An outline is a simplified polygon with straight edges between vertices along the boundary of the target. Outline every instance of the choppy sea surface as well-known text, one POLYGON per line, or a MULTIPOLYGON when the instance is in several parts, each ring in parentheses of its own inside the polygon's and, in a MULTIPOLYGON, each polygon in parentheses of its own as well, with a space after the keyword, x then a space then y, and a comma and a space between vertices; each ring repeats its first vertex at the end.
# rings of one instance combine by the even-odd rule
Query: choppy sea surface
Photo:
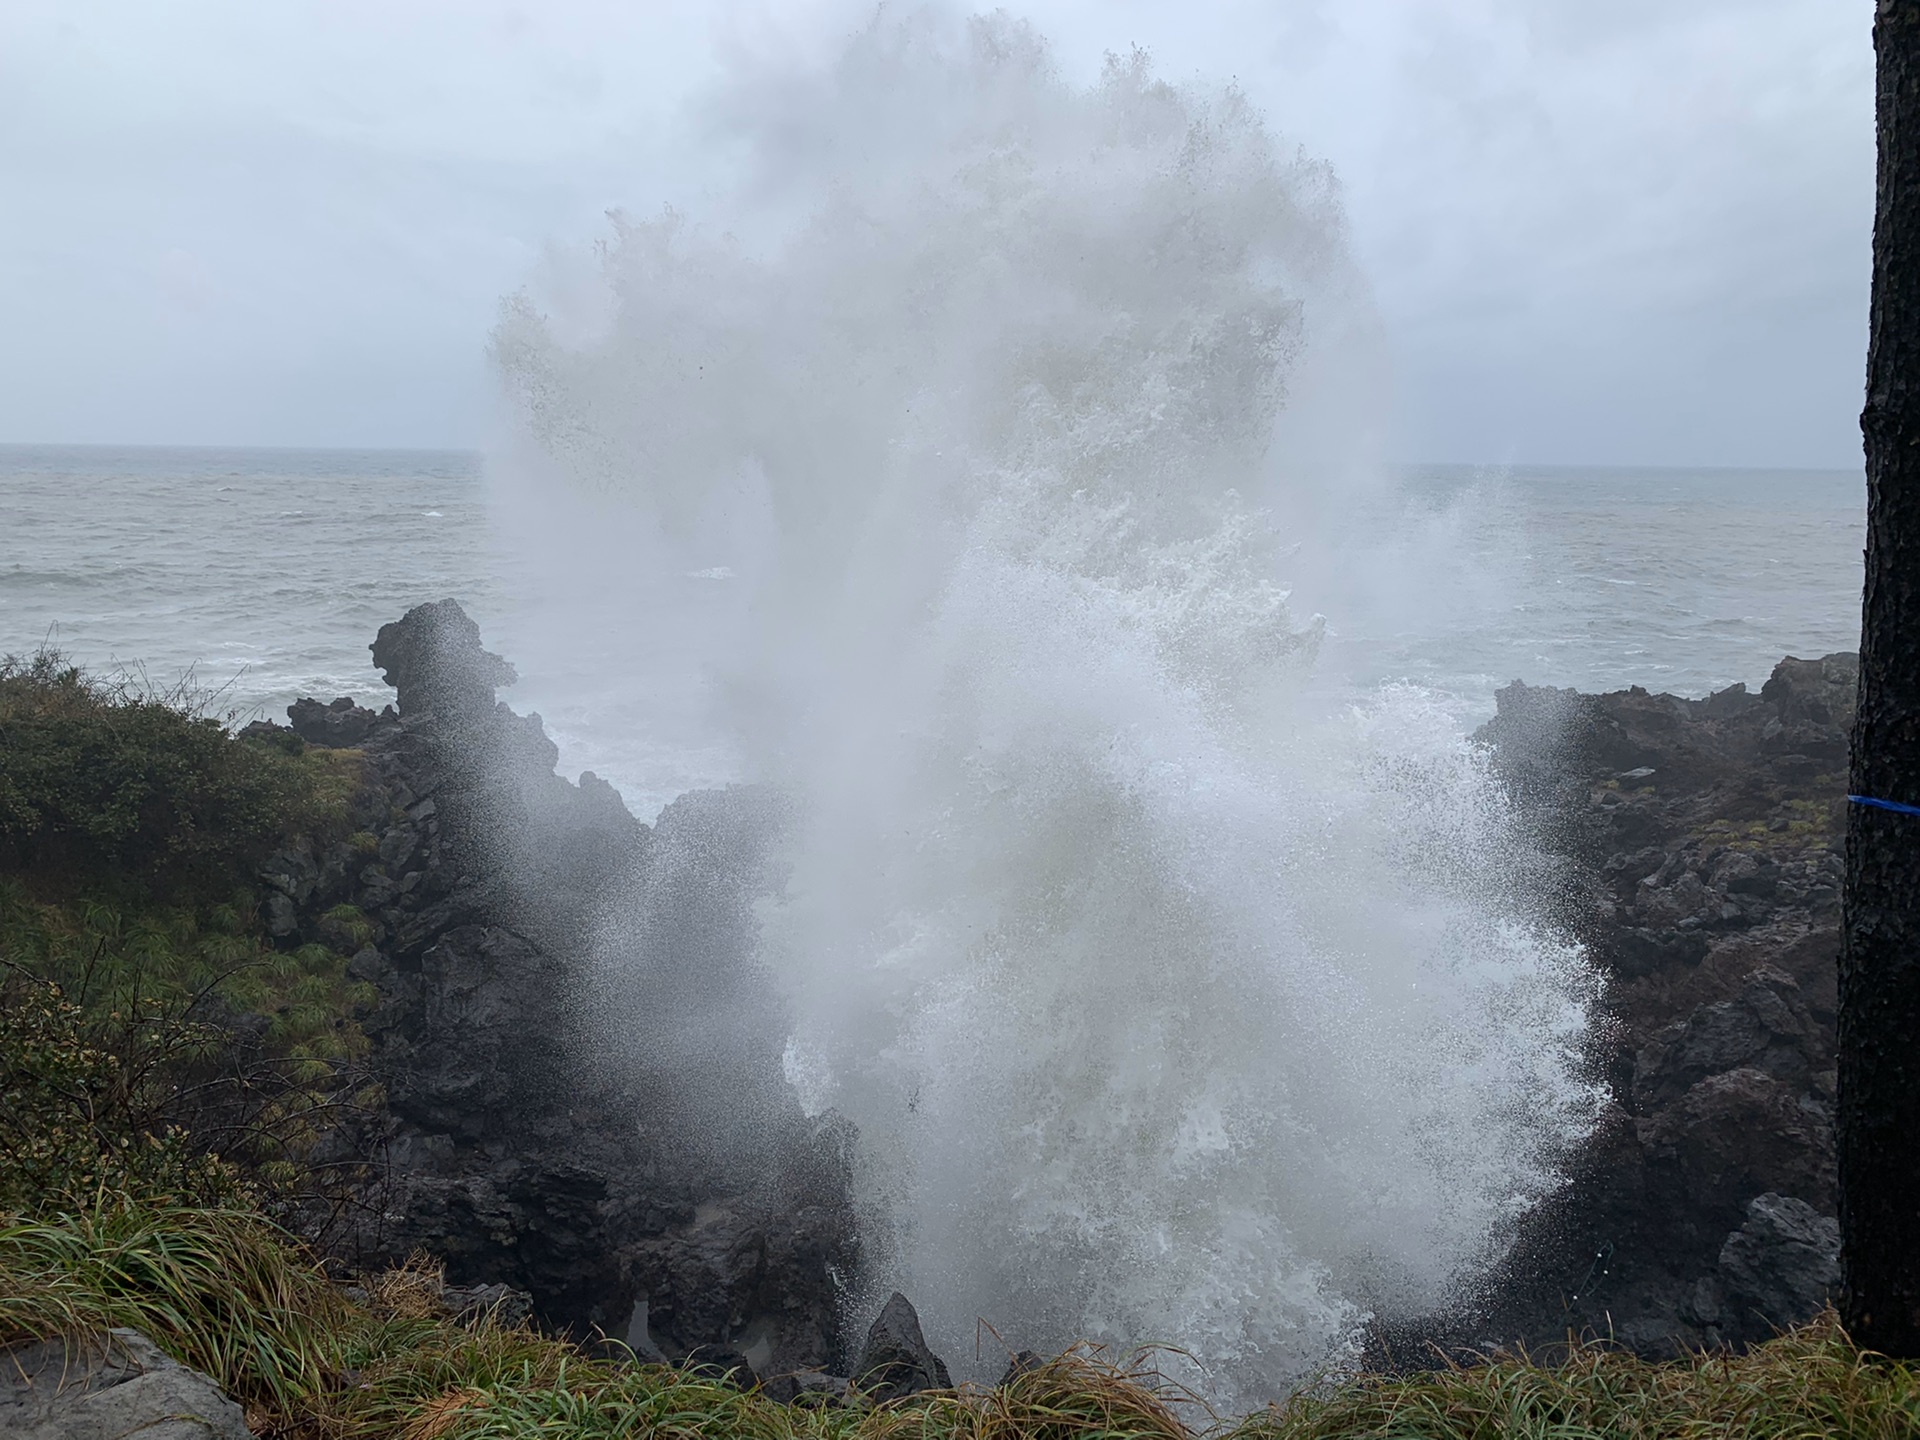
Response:
MULTIPOLYGON (((522 672, 511 702, 543 713, 570 773, 589 767, 610 778, 644 816, 687 786, 725 778, 725 754, 701 733, 698 695, 663 695, 596 664, 590 634, 561 647, 533 620, 550 577, 527 558, 491 496, 483 458, 462 452, 0 446, 0 654, 53 644, 97 671, 127 670, 163 688, 189 674, 224 717, 279 716, 295 697, 350 695, 377 707, 390 698, 366 652, 377 627, 421 601, 455 595, 522 672)), ((1696 696, 1738 681, 1757 688, 1778 658, 1856 648, 1865 500, 1860 471, 1414 466, 1318 542, 1388 557, 1363 586, 1342 587, 1336 565, 1301 583, 1295 603, 1329 618, 1321 664, 1360 684, 1406 680, 1453 696, 1466 720, 1491 712, 1493 690, 1511 679, 1597 690, 1635 685, 1696 696), (1399 576, 1401 589, 1382 594, 1380 575, 1399 576)))

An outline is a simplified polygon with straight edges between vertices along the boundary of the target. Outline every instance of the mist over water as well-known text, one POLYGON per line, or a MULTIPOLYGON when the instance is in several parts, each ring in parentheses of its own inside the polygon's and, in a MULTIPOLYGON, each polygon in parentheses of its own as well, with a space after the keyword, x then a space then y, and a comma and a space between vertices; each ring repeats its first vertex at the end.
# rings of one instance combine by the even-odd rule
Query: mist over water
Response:
POLYGON ((763 958, 791 1013, 786 1072, 810 1109, 836 1108, 859 1126, 868 1247, 861 1299, 907 1290, 938 1348, 968 1367, 980 1318, 1016 1346, 1167 1341, 1197 1355, 1219 1400, 1257 1400, 1350 1344, 1369 1314, 1414 1314, 1457 1295, 1498 1254, 1504 1223, 1555 1183, 1554 1164, 1590 1122, 1596 1095, 1577 1073, 1590 978, 1520 898, 1532 865, 1453 709, 1412 686, 1359 689, 1315 669, 1324 621, 1289 608, 1288 569, 1363 565, 1317 531, 1370 474, 1361 403, 1369 323, 1329 175, 1276 140, 1233 92, 1171 89, 1136 55, 1084 93, 1056 80, 1042 42, 1016 24, 881 21, 826 71, 756 79, 723 113, 743 191, 714 217, 621 221, 596 276, 510 307, 495 344, 524 425, 509 500, 532 548, 551 547, 556 604, 674 688, 696 673, 736 774, 777 784, 794 804, 783 891, 761 914, 763 958))

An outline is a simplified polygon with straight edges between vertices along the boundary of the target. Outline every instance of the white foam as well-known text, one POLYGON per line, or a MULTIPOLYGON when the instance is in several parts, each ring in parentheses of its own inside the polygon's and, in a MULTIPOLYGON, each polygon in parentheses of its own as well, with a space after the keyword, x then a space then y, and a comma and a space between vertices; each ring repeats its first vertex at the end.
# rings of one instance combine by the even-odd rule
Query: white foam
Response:
POLYGON ((710 230, 674 217, 621 225, 599 286, 606 313, 554 326, 523 299, 495 337, 530 443, 513 470, 533 512, 554 496, 630 527, 615 547, 561 528, 555 577, 599 555, 595 595, 608 652, 647 659, 697 643, 738 774, 782 784, 800 801, 785 893, 763 913, 765 959, 792 1002, 786 1071, 806 1101, 840 1108, 860 1126, 869 1295, 904 1287, 948 1355, 971 1355, 977 1317, 1019 1346, 1170 1341, 1200 1356, 1223 1403, 1262 1397, 1351 1342, 1368 1313, 1412 1313, 1456 1293, 1497 1254, 1506 1222, 1555 1183, 1555 1160, 1590 1122, 1596 1094, 1577 1074, 1589 979, 1580 954, 1533 919, 1515 891, 1530 862, 1458 716, 1428 692, 1402 685, 1352 697, 1311 669, 1322 624, 1292 615, 1285 581, 1343 500, 1341 367, 1366 323, 1329 175, 1274 140, 1235 94, 1169 89, 1135 56, 1086 93, 1059 83, 1038 40, 1004 20, 957 30, 925 17, 875 23, 828 72, 760 76, 720 115, 758 185, 710 230), (670 587, 660 579, 725 570, 728 587, 670 587))

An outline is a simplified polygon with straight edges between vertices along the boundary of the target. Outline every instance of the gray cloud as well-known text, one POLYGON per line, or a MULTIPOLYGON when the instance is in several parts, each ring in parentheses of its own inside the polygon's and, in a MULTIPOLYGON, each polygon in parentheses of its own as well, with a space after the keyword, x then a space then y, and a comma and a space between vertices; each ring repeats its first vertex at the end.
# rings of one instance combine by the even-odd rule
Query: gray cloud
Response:
MULTIPOLYGON (((250 5, 199 0, 168 7, 15 0, 0 28, 0 439, 326 443, 476 443, 494 410, 481 350, 499 298, 537 271, 544 250, 604 234, 604 209, 699 208, 713 159, 686 145, 689 104, 726 69, 830 51, 871 12, 865 0, 701 4, 250 5)), ((1812 464, 1853 463, 1862 365, 1872 179, 1869 0, 1734 0, 1571 7, 1555 0, 1037 1, 1026 8, 1071 77, 1091 78, 1104 50, 1146 45, 1167 77, 1233 75, 1278 127, 1337 167, 1394 354, 1399 450, 1417 458, 1812 464)))

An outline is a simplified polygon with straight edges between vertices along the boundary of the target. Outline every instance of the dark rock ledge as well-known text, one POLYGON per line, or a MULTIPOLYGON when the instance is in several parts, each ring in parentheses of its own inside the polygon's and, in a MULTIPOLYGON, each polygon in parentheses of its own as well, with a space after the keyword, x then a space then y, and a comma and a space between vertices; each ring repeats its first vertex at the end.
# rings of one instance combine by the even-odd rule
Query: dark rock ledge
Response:
POLYGON ((346 700, 290 706, 293 740, 281 726, 251 727, 277 742, 356 748, 365 759, 352 836, 323 849, 287 849, 265 866, 270 927, 281 943, 358 944, 349 971, 379 995, 363 1017, 382 1104, 333 1138, 339 1159, 374 1152, 382 1162, 336 1252, 358 1267, 400 1262, 416 1248, 444 1260, 451 1284, 525 1290, 541 1324, 587 1339, 604 1334, 645 1357, 749 1367, 760 1376, 840 1368, 841 1282, 857 1262, 844 1125, 805 1119, 779 1080, 780 1026, 749 1023, 769 1003, 752 963, 751 904, 768 881, 764 853, 780 816, 767 795, 743 788, 687 796, 646 827, 591 773, 575 785, 554 775, 557 751, 537 716, 520 716, 494 698, 515 672, 480 645, 478 626, 451 600, 420 606, 380 631, 371 651, 400 702, 377 715, 346 700))
MULTIPOLYGON (((845 1125, 801 1116, 779 1074, 781 1023, 753 959, 753 900, 775 883, 767 849, 783 818, 776 798, 747 787, 686 795, 644 827, 595 776, 563 782, 542 724, 494 699, 515 676, 452 600, 383 627, 372 649, 400 703, 378 714, 345 701, 291 706, 292 729, 259 726, 277 741, 353 748, 366 758, 353 836, 323 850, 287 850, 266 866, 271 927, 286 945, 355 936, 354 970, 380 997, 363 1019, 384 1100, 364 1133, 337 1137, 342 1158, 375 1148, 385 1165, 341 1251, 358 1265, 398 1262, 417 1247, 445 1260, 451 1284, 522 1289, 543 1325, 629 1343, 637 1354, 766 1378, 775 1394, 838 1404, 847 1381, 905 1394, 946 1380, 904 1298, 889 1302, 857 1358, 842 1346, 858 1253, 845 1125)), ((1511 685, 1481 736, 1555 867, 1544 880, 1558 921, 1583 938, 1604 974, 1609 1025, 1593 1053, 1615 1099, 1562 1194, 1523 1222, 1506 1270, 1465 1313, 1380 1334, 1386 1354, 1417 1361, 1416 1344, 1550 1346, 1572 1332, 1606 1335, 1647 1353, 1756 1340, 1816 1312, 1837 1278, 1832 1113, 1842 805, 1855 659, 1785 660, 1757 696, 1738 686, 1696 702, 1636 689, 1599 696, 1511 685)))
POLYGON ((1498 713, 1480 734, 1557 865, 1557 917, 1585 941, 1604 974, 1611 1025, 1595 1052, 1615 1096, 1600 1133, 1577 1162, 1569 1189, 1526 1223, 1504 1278, 1455 1338, 1548 1345, 1575 1331, 1607 1336, 1645 1353, 1756 1341, 1818 1312, 1838 1278, 1833 1123, 1836 979, 1847 747, 1858 668, 1853 654, 1781 662, 1757 696, 1739 684, 1698 701, 1634 689, 1596 696, 1514 684, 1498 694, 1498 713))

